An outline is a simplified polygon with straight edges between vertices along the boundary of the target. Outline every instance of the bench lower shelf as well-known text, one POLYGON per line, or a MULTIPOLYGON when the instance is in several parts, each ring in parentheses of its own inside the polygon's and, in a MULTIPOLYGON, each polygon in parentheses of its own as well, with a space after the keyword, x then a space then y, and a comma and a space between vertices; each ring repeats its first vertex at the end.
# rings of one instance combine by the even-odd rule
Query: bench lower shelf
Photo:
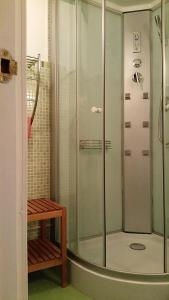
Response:
POLYGON ((28 273, 32 272, 56 266, 62 265, 62 261, 61 252, 59 248, 47 239, 39 239, 37 240, 32 240, 28 241, 28 273))

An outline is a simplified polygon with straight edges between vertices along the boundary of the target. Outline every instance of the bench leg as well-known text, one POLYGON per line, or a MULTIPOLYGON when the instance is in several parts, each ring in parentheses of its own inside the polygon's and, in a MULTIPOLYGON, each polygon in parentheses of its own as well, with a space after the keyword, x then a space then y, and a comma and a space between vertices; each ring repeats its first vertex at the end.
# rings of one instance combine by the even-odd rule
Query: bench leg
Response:
POLYGON ((61 231, 60 235, 61 239, 61 246, 62 260, 62 264, 61 268, 62 274, 61 279, 62 283, 62 287, 66 287, 67 285, 67 247, 66 242, 67 244, 66 231, 66 210, 67 209, 63 208, 62 212, 61 223, 61 227, 60 225, 61 231))
POLYGON ((62 283, 61 284, 63 288, 67 286, 68 282, 67 284, 67 263, 63 263, 61 267, 62 269, 61 281, 62 283))

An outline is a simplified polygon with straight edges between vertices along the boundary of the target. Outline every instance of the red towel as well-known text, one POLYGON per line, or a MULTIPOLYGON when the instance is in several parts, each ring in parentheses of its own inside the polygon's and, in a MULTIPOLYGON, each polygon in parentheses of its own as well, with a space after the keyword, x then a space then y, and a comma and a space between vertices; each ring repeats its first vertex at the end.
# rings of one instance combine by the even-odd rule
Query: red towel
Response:
POLYGON ((28 117, 27 119, 27 123, 28 135, 28 139, 32 137, 32 130, 31 117, 28 117))

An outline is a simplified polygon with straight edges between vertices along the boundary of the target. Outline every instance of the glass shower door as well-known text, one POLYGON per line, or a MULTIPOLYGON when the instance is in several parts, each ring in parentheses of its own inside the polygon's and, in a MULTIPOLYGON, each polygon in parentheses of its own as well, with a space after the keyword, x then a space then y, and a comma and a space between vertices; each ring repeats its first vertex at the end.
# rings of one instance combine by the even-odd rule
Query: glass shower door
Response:
MULTIPOLYGON (((54 169, 52 176, 51 195, 55 195, 56 199, 60 199, 61 204, 67 207, 68 247, 73 253, 77 253, 77 224, 76 217, 77 213, 76 200, 76 0, 60 0, 56 2, 57 20, 58 24, 57 33, 57 43, 58 47, 57 49, 58 71, 57 77, 58 83, 57 90, 58 104, 53 105, 52 114, 52 118, 55 128, 59 131, 52 130, 52 153, 54 157, 52 163, 52 170, 54 169), (58 119, 56 116, 56 111, 58 108, 58 119), (56 157, 60 158, 58 163, 56 157)), ((51 14, 53 14, 53 6, 51 6, 51 14)), ((55 70, 53 70, 53 74, 55 74, 55 70)))
POLYGON ((164 163, 165 185, 165 251, 165 271, 169 273, 169 2, 166 0, 163 3, 163 46, 164 64, 163 69, 164 67, 163 74, 163 104, 164 110, 163 108, 164 118, 164 163))
POLYGON ((105 171, 106 193, 106 267, 112 269, 117 260, 118 252, 119 251, 116 240, 117 239, 122 228, 122 166, 121 145, 122 103, 121 99, 122 95, 122 57, 123 51, 122 40, 123 24, 122 15, 112 10, 110 6, 110 2, 106 1, 106 10, 105 14, 106 18, 106 45, 105 49, 106 54, 105 75, 105 84, 106 88, 105 99, 105 111, 106 115, 105 130, 106 143, 105 160, 105 171))
POLYGON ((103 245, 103 219, 104 215, 103 202, 104 195, 103 180, 104 176, 103 163, 103 93, 102 83, 103 81, 102 72, 102 9, 101 5, 97 5, 93 2, 79 0, 77 10, 77 193, 78 215, 78 235, 79 239, 78 248, 79 256, 87 261, 97 265, 103 265, 104 256, 103 245))

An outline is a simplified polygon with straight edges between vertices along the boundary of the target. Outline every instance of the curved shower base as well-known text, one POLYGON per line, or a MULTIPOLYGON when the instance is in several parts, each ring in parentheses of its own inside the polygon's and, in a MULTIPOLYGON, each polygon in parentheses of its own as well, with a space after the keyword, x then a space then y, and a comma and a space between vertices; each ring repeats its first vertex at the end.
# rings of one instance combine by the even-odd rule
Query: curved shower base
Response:
MULTIPOLYGON (((112 270, 118 270, 122 271, 126 273, 153 274, 160 274, 164 272, 164 260, 163 262, 164 255, 163 242, 164 238, 154 233, 150 234, 139 234, 120 232, 114 232, 106 235, 106 267, 112 270)), ((78 256, 91 263, 99 266, 102 264, 103 250, 103 240, 101 236, 97 236, 79 241, 78 248, 78 256)))
POLYGON ((98 267, 95 266, 78 258, 71 254, 70 254, 69 258, 70 266, 70 276, 71 282, 73 286, 85 294, 89 296, 93 300, 169 300, 169 274, 165 274, 155 275, 157 274, 145 275, 135 274, 118 272, 98 267))

